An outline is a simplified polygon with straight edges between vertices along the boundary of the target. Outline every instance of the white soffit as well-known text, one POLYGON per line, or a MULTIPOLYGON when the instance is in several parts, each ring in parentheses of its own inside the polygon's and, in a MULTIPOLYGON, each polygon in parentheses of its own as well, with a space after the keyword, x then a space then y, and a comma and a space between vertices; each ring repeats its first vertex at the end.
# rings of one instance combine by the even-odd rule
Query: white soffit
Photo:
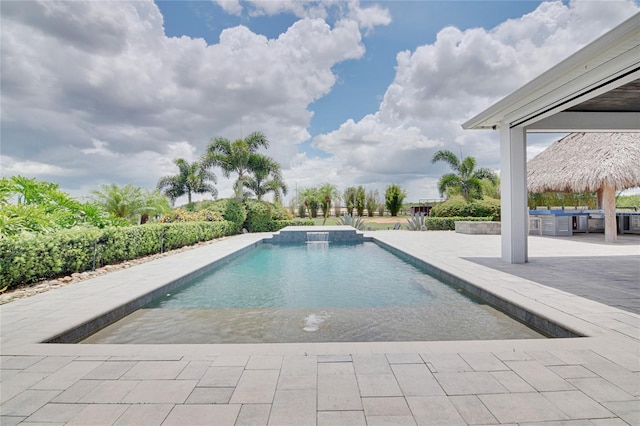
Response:
MULTIPOLYGON (((510 127, 519 126, 529 126, 533 129, 535 123, 571 108, 575 109, 581 103, 640 79, 640 12, 632 17, 527 84, 463 124, 463 129, 480 129, 497 128, 506 122, 510 127)), ((580 112, 568 112, 561 117, 568 118, 581 115, 580 119, 566 127, 562 127, 557 121, 547 126, 540 126, 539 131, 556 131, 561 128, 567 129, 589 119, 580 112)), ((640 125, 640 111, 627 112, 617 118, 625 123, 621 128, 628 130, 636 124, 640 125)), ((606 115, 619 115, 619 112, 607 112, 606 115)), ((591 118, 597 112, 591 111, 591 118)))

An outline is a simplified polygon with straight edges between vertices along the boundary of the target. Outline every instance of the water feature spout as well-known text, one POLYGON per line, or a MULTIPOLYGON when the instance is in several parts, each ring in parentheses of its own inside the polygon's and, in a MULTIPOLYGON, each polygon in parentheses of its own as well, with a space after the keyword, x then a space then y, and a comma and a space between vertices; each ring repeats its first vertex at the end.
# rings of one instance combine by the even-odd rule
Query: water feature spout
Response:
POLYGON ((328 243, 329 241, 329 232, 308 232, 306 233, 307 239, 306 243, 328 243))

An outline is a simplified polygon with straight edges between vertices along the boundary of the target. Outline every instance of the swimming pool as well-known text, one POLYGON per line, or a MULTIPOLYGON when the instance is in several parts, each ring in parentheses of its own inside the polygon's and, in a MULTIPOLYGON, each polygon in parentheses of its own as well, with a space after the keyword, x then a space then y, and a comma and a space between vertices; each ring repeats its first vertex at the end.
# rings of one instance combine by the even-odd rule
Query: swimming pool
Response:
POLYGON ((86 339, 82 343, 232 343, 327 342, 469 340, 543 338, 541 334, 455 287, 443 283, 422 270, 372 242, 362 243, 264 244, 233 259, 209 273, 158 299, 86 339))

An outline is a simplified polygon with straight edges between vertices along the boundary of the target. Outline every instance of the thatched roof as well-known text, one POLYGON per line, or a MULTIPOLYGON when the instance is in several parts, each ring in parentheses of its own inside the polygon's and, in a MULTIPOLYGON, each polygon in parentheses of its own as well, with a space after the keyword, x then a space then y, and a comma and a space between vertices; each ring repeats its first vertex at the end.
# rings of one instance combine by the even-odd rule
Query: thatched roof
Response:
POLYGON ((529 191, 534 193, 549 192, 591 192, 596 191, 602 187, 604 182, 608 181, 618 190, 640 186, 640 133, 573 133, 555 142, 550 146, 527 163, 527 186, 529 191))

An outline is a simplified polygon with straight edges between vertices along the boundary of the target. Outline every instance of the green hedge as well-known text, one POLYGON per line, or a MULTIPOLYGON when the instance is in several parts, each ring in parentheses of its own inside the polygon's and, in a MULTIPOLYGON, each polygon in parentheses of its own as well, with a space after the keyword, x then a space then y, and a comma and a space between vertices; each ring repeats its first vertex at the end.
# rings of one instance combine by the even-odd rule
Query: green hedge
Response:
POLYGON ((95 261, 95 267, 129 260, 151 254, 158 253, 233 234, 236 228, 234 224, 224 221, 222 222, 192 222, 170 223, 123 227, 110 227, 102 229, 86 228, 75 228, 47 234, 24 235, 20 237, 0 239, 0 288, 8 286, 9 288, 38 281, 93 269, 95 261))
POLYGON ((461 197, 457 196, 436 205, 431 209, 430 216, 433 217, 492 217, 499 221, 500 219, 500 200, 488 198, 481 200, 475 200, 468 202, 461 197))
POLYGON ((425 217, 425 225, 427 228, 427 230, 455 230, 455 221, 491 221, 494 219, 491 217, 425 217))

